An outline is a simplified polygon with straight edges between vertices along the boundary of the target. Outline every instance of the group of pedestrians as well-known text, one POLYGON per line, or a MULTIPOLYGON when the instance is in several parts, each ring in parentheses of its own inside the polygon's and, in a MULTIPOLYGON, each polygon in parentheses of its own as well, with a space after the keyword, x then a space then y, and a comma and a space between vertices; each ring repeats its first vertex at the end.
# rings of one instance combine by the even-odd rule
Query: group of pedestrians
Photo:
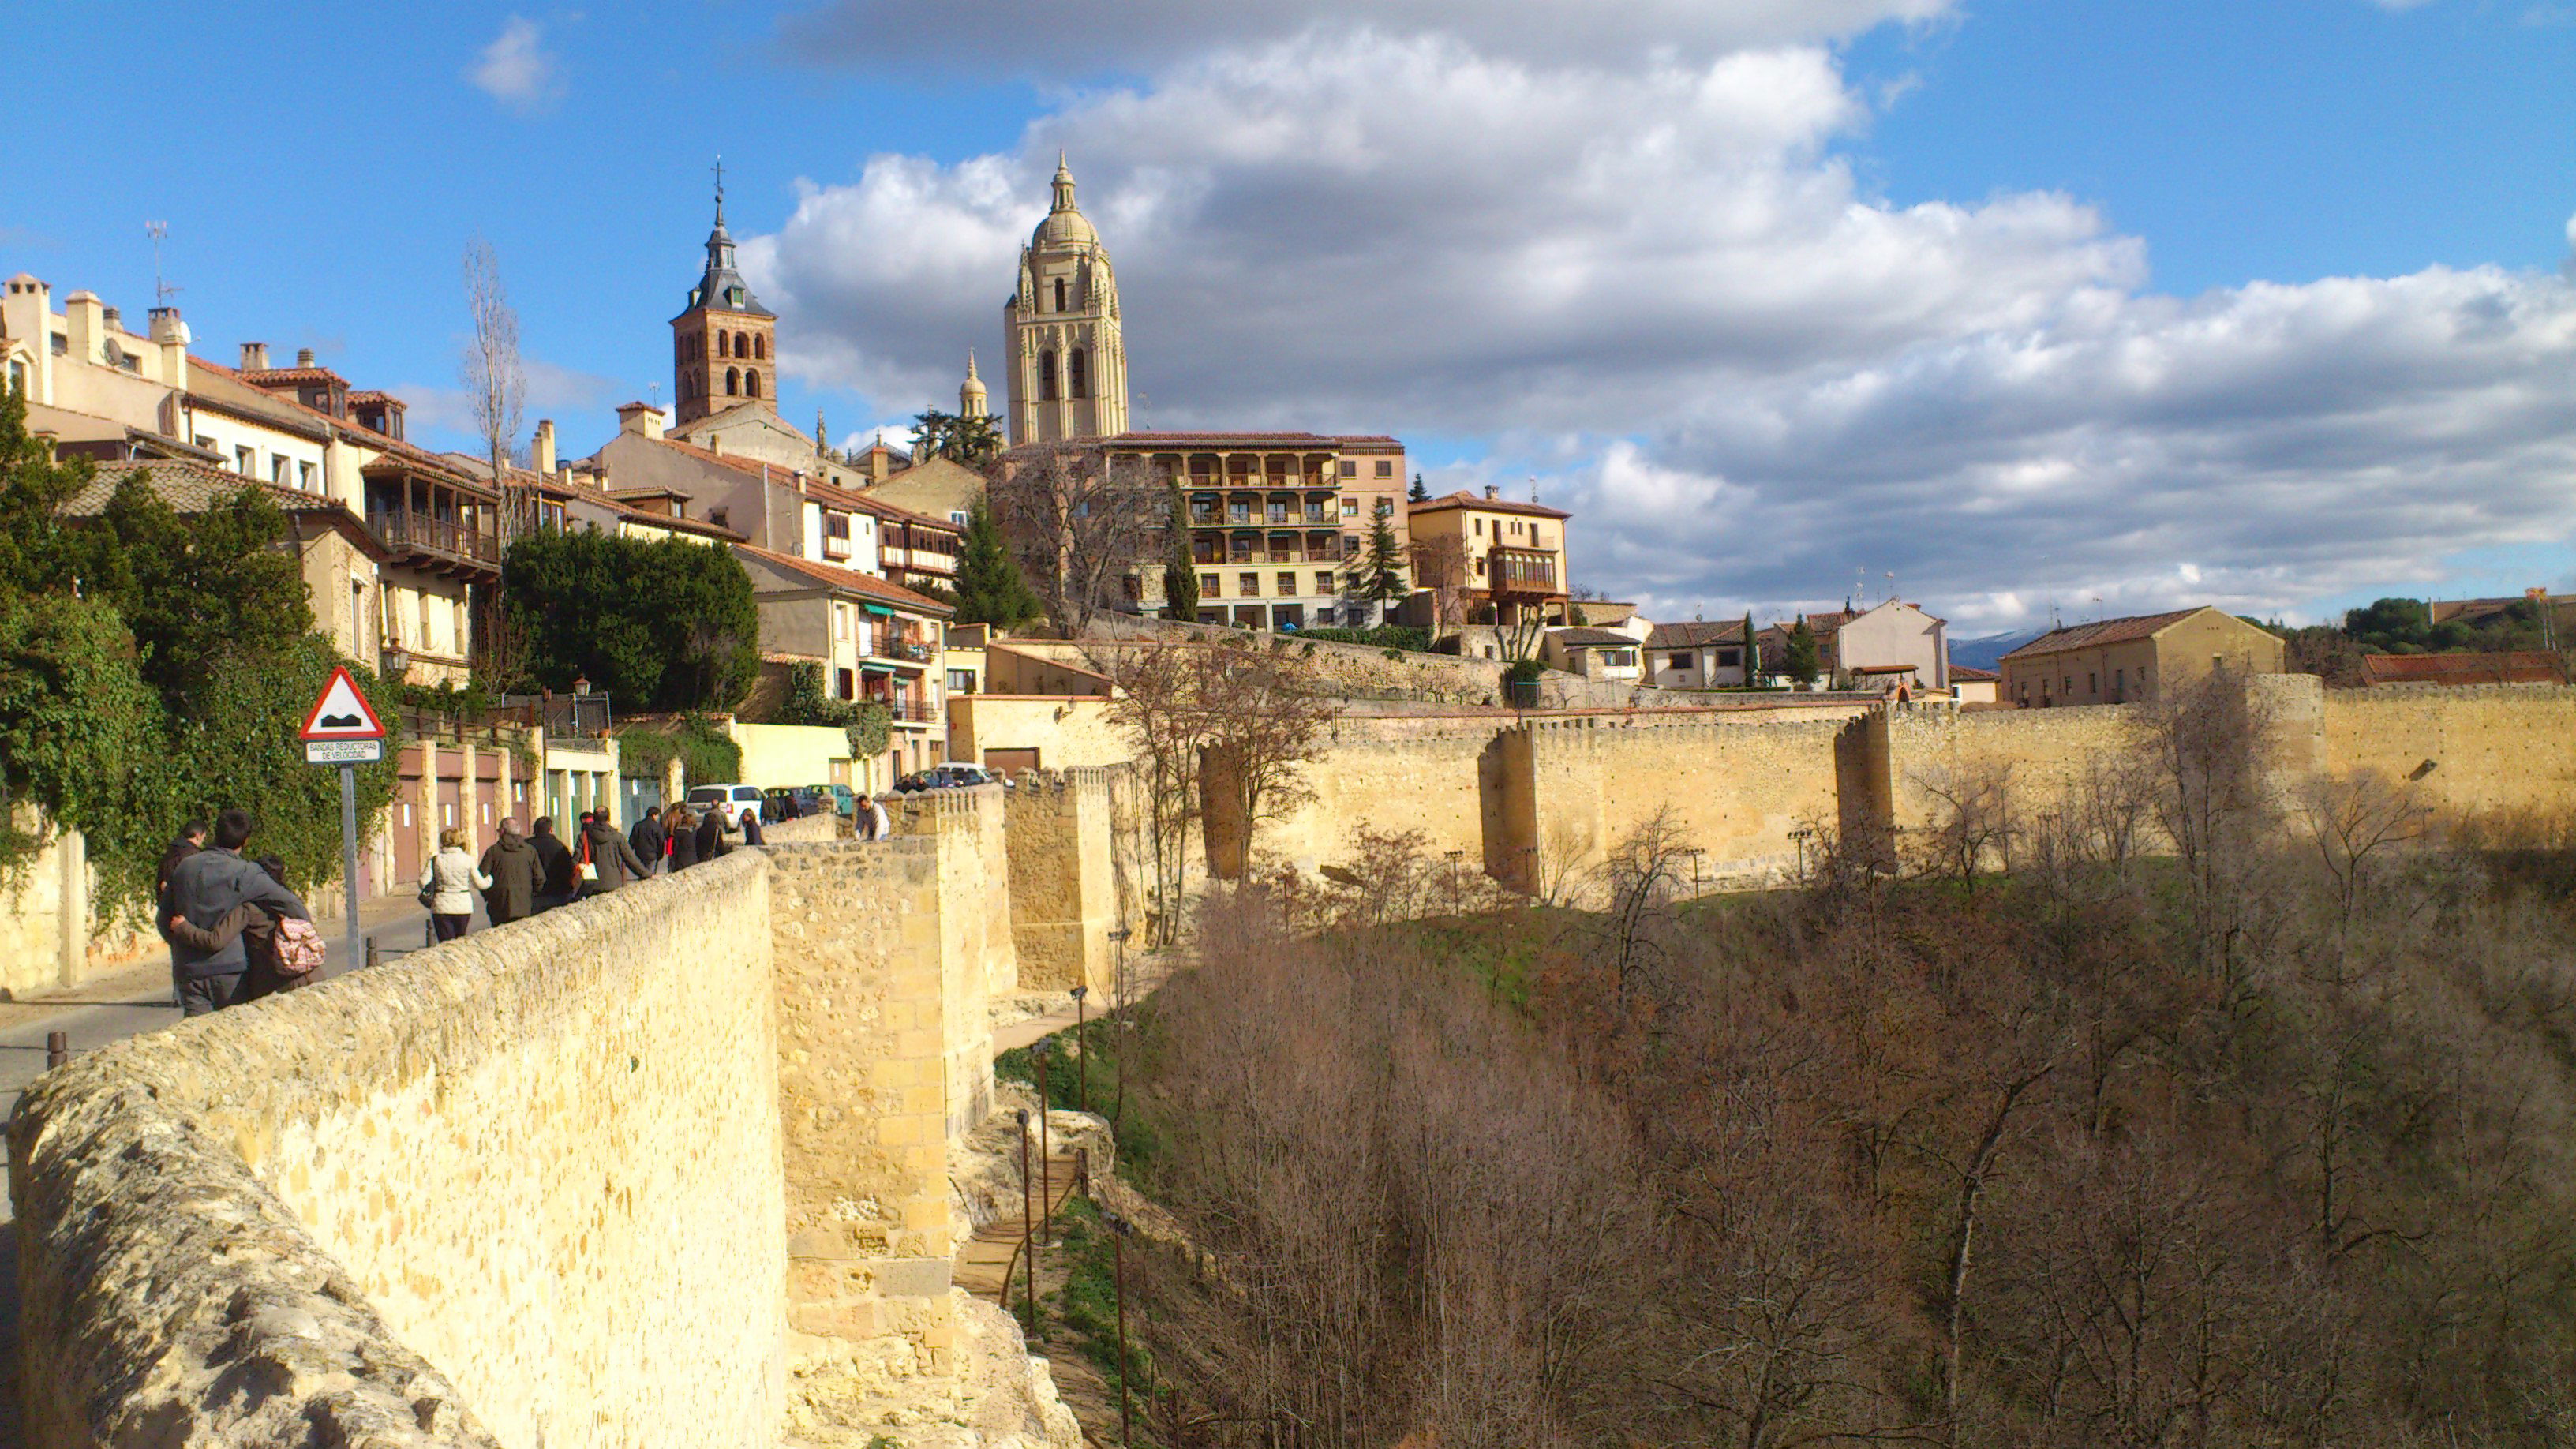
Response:
POLYGON ((465 829, 452 827, 441 833, 440 848, 425 866, 419 884, 421 899, 431 914, 436 940, 444 942, 468 934, 476 893, 481 895, 488 921, 497 927, 577 901, 611 893, 629 882, 651 876, 659 865, 658 853, 645 855, 601 813, 584 811, 571 845, 558 838, 552 817, 539 817, 523 837, 514 819, 501 821, 495 842, 477 860, 465 829))
POLYGON ((185 1015, 191 1018, 309 983, 322 963, 323 945, 303 901, 284 883, 285 863, 273 854, 250 860, 242 854, 255 831, 255 819, 243 809, 221 811, 212 822, 189 820, 162 858, 156 880, 156 927, 170 946, 174 992, 185 1015))

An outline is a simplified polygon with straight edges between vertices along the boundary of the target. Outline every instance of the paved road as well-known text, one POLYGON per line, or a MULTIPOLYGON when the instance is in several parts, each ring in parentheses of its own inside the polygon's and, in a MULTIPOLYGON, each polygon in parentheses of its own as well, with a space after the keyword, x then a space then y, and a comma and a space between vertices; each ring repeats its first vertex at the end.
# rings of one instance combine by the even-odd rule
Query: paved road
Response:
MULTIPOLYGON (((64 1031, 75 1054, 177 1023, 182 1017, 173 1000, 166 950, 76 988, 23 1001, 0 1003, 0 1095, 0 1106, 13 1113, 19 1095, 46 1068, 46 1038, 52 1031, 64 1031)), ((413 897, 390 897, 364 904, 360 912, 361 931, 378 941, 380 963, 424 945, 428 919, 413 897)), ((363 966, 363 950, 354 960, 341 922, 324 922, 328 950, 321 976, 326 979, 363 966)), ((486 925, 478 906, 474 929, 486 925)))

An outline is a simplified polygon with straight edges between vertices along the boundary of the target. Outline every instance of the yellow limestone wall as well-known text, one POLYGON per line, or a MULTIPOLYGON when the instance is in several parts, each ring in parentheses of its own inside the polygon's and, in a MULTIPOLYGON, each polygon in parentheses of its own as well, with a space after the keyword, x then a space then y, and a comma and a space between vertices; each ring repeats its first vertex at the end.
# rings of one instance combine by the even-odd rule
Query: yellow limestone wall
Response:
POLYGON ((1088 987, 1096 1001, 1106 1001, 1112 991, 1115 960, 1109 932, 1123 922, 1115 871, 1115 779, 1123 772, 1096 769, 1044 775, 1011 790, 1007 806, 1010 924, 1020 990, 1065 992, 1078 984, 1088 987))
POLYGON ((2367 770, 2400 780, 2432 762, 2418 785, 2444 812, 2464 815, 2530 809, 2554 812, 2576 807, 2576 691, 2561 687, 2474 686, 2465 688, 2326 691, 2321 705, 2320 738, 2325 767, 2336 772, 2367 770))
POLYGON ((991 1106, 991 1067, 985 1001, 1019 990, 1013 943, 1005 788, 993 785, 964 790, 940 790, 899 797, 888 813, 899 838, 934 837, 944 906, 939 919, 944 958, 949 964, 946 1010, 959 1027, 948 1043, 949 1133, 961 1134, 982 1120, 991 1106))
POLYGON ((481 1443, 638 1446, 768 1442, 783 1391, 785 1248, 767 859, 750 852, 90 1054, 38 1082, 11 1128, 11 1187, 19 1218, 22 1373, 29 1440, 42 1447, 105 1444, 481 1443))

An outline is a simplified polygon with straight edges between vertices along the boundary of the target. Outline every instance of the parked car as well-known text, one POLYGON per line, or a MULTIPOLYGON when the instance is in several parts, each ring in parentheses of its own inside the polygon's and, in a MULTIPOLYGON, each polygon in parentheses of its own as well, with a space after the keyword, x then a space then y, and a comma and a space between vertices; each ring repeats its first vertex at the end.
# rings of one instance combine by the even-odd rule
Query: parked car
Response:
POLYGON ((731 804, 738 814, 747 810, 766 824, 775 819, 774 813, 765 811, 763 793, 759 788, 747 784, 732 782, 691 787, 685 799, 692 812, 701 814, 720 805, 731 804))
POLYGON ((977 764, 961 762, 948 762, 934 766, 919 777, 922 783, 919 788, 929 790, 952 788, 968 788, 1001 782, 1000 777, 985 767, 977 764))
POLYGON ((827 784, 806 787, 819 801, 828 804, 833 813, 846 817, 855 815, 855 792, 850 786, 843 784, 827 784))

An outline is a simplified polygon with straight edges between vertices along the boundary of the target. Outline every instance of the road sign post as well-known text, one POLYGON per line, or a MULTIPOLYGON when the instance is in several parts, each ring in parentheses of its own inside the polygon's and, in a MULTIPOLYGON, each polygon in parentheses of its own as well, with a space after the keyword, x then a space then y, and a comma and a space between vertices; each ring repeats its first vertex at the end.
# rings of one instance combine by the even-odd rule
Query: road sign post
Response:
POLYGON ((337 667, 328 681, 299 733, 308 763, 335 766, 339 771, 343 843, 343 896, 351 963, 364 959, 360 930, 358 868, 358 817, 356 795, 356 767, 381 760, 385 729, 346 668, 337 667))

